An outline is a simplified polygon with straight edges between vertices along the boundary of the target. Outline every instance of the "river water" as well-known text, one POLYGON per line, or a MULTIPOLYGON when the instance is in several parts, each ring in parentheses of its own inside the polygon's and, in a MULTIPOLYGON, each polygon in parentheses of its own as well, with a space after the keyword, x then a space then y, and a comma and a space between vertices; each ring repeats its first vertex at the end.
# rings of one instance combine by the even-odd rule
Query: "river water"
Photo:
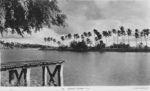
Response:
MULTIPOLYGON (((140 86, 146 85, 150 85, 150 53, 132 53, 124 52, 126 53, 112 52, 102 52, 104 53, 98 52, 82 52, 84 53, 76 52, 70 52, 50 51, 43 51, 32 49, 16 49, 14 50, 1 50, 1 61, 4 62, 20 61, 31 60, 49 59, 52 60, 63 60, 65 61, 64 66, 64 85, 67 86, 129 86, 142 85, 140 86)), ((37 68, 33 68, 31 71, 31 79, 37 80, 37 83, 41 83, 41 81, 42 77, 40 72, 41 72, 40 68, 36 69, 37 68)), ((2 81, 8 81, 8 77, 6 76, 7 72, 3 72, 2 75, 2 81)))

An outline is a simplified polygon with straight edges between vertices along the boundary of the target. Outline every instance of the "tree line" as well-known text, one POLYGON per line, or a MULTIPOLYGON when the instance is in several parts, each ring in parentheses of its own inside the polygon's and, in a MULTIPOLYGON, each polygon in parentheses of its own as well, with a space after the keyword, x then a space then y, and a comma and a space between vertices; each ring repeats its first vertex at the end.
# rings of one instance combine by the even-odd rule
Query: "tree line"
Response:
POLYGON ((2 45, 2 48, 6 49, 4 48, 8 49, 21 48, 42 48, 46 46, 39 44, 33 44, 25 43, 11 42, 7 42, 0 40, 0 44, 2 45))
POLYGON ((57 41, 55 38, 49 37, 45 37, 44 40, 45 42, 49 43, 50 46, 53 46, 53 43, 57 44, 59 47, 70 48, 88 48, 130 48, 131 46, 131 45, 130 41, 133 36, 135 38, 135 42, 136 48, 139 44, 143 44, 143 38, 145 42, 145 47, 148 47, 148 42, 147 44, 149 33, 150 35, 150 31, 149 29, 145 29, 139 30, 140 29, 131 30, 130 28, 126 29, 122 26, 117 30, 118 29, 107 30, 109 31, 103 31, 101 32, 96 29, 93 29, 93 31, 85 32, 84 32, 81 34, 76 33, 74 34, 69 33, 65 35, 62 35, 60 38, 61 41, 57 41), (138 43, 138 39, 141 39, 140 43, 138 43), (112 44, 110 44, 110 40, 112 40, 112 44), (121 41, 118 40, 121 38, 121 41), (126 42, 127 39, 127 44, 126 42))

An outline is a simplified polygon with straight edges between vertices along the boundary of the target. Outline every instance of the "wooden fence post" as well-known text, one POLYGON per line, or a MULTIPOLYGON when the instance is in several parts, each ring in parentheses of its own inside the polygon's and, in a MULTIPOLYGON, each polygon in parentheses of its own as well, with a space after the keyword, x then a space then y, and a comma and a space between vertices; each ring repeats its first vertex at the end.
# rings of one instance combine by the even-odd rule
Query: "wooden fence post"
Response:
POLYGON ((60 73, 61 82, 61 86, 64 86, 63 79, 64 81, 63 76, 63 66, 64 68, 63 64, 61 64, 60 73))
POLYGON ((30 68, 27 68, 26 78, 27 86, 30 86, 30 70, 31 72, 30 68))
POLYGON ((15 85, 13 82, 14 82, 14 76, 16 75, 17 80, 17 84, 16 85, 19 85, 20 83, 20 82, 22 75, 24 75, 24 79, 25 85, 30 86, 30 69, 29 68, 27 69, 28 68, 24 68, 22 69, 20 74, 19 75, 17 70, 9 70, 9 84, 14 84, 15 85))
MULTIPOLYGON (((8 70, 9 74, 9 84, 12 85, 18 86, 22 84, 21 83, 20 81, 22 81, 21 78, 22 80, 22 76, 24 76, 24 84, 22 85, 29 86, 30 86, 30 68, 33 67, 37 67, 42 66, 42 77, 43 81, 42 85, 45 86, 47 86, 49 82, 50 86, 51 84, 55 86, 63 86, 63 64, 61 64, 65 61, 51 62, 46 62, 34 61, 32 62, 22 62, 22 65, 21 63, 19 64, 15 64, 15 62, 10 63, 12 62, 8 63, 10 64, 7 63, 1 64, 2 66, 0 69, 0 71, 4 71, 8 70), (55 65, 54 71, 52 73, 50 70, 48 66, 50 65, 55 65), (21 72, 20 70, 19 74, 17 69, 20 69, 21 67, 21 72), (55 80, 55 74, 57 78, 58 76, 58 80, 55 80), (50 76, 50 80, 48 80, 47 76, 50 76), (15 77, 16 75, 16 79, 14 79, 15 77), (17 84, 14 84, 15 83, 17 84)), ((18 63, 17 61, 16 63, 18 63)))
POLYGON ((46 86, 47 84, 47 71, 46 66, 43 66, 42 69, 42 76, 43 82, 43 86, 46 86))
POLYGON ((11 85, 14 81, 14 70, 9 70, 9 84, 11 85))
POLYGON ((56 66, 59 66, 58 75, 58 86, 63 86, 63 64, 59 65, 56 66))

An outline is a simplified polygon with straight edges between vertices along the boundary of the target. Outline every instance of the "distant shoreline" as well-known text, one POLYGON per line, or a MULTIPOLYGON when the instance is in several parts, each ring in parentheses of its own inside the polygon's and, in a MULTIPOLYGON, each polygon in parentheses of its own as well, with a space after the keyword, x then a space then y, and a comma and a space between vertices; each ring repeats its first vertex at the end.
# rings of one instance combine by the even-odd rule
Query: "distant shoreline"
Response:
POLYGON ((64 51, 77 52, 150 52, 150 49, 146 48, 144 49, 140 49, 136 48, 138 49, 134 48, 132 49, 126 48, 114 49, 116 48, 112 49, 107 48, 103 49, 93 49, 81 50, 67 49, 59 49, 56 48, 52 49, 38 49, 40 50, 47 51, 51 50, 64 51))
POLYGON ((150 52, 150 48, 122 48, 116 49, 118 48, 110 48, 96 49, 91 49, 81 50, 77 50, 68 48, 64 49, 66 48, 62 49, 61 49, 57 47, 58 48, 39 48, 41 49, 37 48, 13 48, 15 49, 7 48, 0 48, 0 49, 4 50, 8 50, 21 49, 35 49, 45 51, 55 50, 56 51, 63 51, 78 52, 150 52))

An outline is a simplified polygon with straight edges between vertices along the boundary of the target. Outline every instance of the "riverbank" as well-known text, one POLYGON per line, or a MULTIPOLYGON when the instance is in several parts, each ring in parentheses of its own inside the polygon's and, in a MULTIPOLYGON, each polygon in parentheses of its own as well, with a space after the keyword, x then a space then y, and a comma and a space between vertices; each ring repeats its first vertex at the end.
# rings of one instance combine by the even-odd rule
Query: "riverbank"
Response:
POLYGON ((69 48, 65 49, 54 48, 51 48, 47 49, 38 49, 41 50, 48 51, 49 50, 53 50, 62 51, 66 51, 79 52, 96 52, 94 51, 99 52, 150 52, 150 49, 148 48, 138 49, 140 48, 118 48, 120 49, 114 48, 110 48, 96 49, 91 49, 81 50, 77 50, 69 48))

